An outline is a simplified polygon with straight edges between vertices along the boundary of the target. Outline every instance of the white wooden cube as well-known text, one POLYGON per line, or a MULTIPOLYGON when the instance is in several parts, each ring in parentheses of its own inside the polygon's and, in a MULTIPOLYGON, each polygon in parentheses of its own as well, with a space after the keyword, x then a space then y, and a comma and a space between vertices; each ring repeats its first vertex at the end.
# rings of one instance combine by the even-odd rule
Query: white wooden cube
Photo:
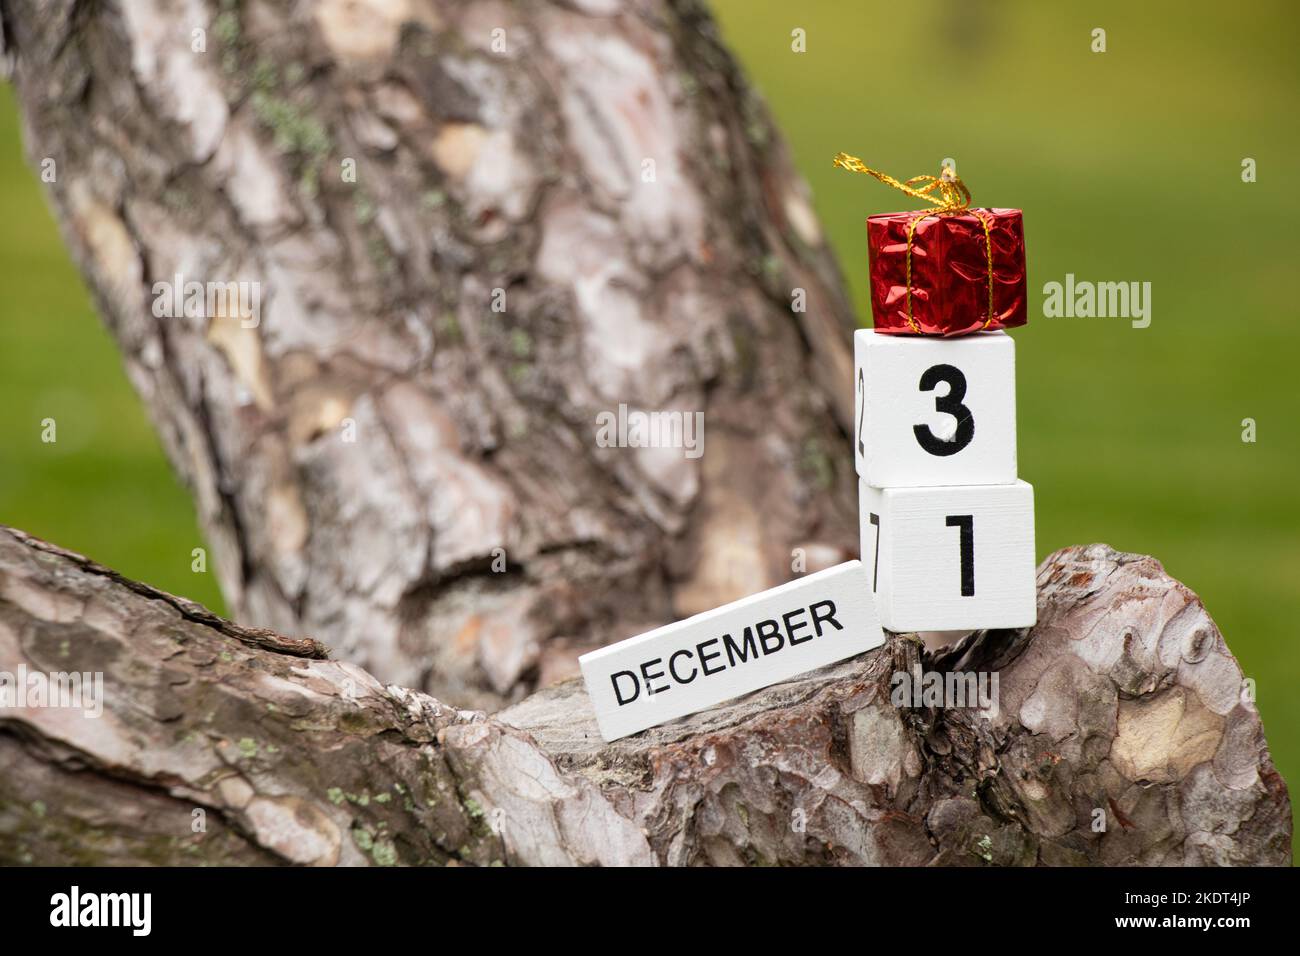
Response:
POLYGON ((607 742, 705 708, 877 647, 885 641, 870 596, 868 578, 861 561, 850 561, 580 656, 579 662, 602 736, 607 742))
POLYGON ((877 613, 883 627, 898 632, 1031 627, 1036 621, 1036 576, 1032 485, 1020 480, 1010 484, 895 488, 875 488, 860 479, 859 492, 862 560, 875 596, 877 613))
POLYGON ((853 442, 858 475, 875 487, 998 484, 1013 483, 1017 476, 1014 341, 1002 331, 947 338, 879 334, 869 329, 855 332, 855 381, 856 399, 853 442))

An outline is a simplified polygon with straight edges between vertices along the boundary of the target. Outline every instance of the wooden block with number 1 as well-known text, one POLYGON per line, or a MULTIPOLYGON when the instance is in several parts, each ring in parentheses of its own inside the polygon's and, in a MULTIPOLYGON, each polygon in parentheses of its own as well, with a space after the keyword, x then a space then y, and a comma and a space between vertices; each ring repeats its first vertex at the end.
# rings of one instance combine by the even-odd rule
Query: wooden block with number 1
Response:
POLYGON ((978 333, 957 338, 936 338, 880 334, 867 329, 855 332, 855 413, 853 441, 858 475, 875 487, 994 484, 1014 482, 1017 477, 1014 342, 1005 332, 978 333))
POLYGON ((859 480, 861 552, 882 627, 899 632, 1031 627, 1036 621, 1036 575, 1032 486, 1020 480, 1010 484, 889 488, 875 488, 859 480))

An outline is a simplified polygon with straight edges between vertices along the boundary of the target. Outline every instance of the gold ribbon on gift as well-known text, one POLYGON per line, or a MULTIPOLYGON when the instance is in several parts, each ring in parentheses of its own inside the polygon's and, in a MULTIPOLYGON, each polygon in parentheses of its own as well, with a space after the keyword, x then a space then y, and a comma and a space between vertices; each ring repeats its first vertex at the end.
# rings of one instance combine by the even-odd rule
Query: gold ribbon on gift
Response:
POLYGON ((923 334, 913 318, 911 285, 913 237, 917 225, 927 217, 968 214, 976 217, 983 225, 986 247, 988 304, 986 320, 982 329, 987 329, 994 319, 993 290, 994 279, 990 223, 982 211, 970 208, 971 196, 968 188, 949 166, 944 166, 940 177, 921 175, 901 182, 882 172, 868 167, 858 158, 840 151, 834 159, 833 166, 853 172, 867 174, 915 199, 930 203, 933 208, 922 211, 908 222, 906 260, 906 318, 915 333, 923 334))

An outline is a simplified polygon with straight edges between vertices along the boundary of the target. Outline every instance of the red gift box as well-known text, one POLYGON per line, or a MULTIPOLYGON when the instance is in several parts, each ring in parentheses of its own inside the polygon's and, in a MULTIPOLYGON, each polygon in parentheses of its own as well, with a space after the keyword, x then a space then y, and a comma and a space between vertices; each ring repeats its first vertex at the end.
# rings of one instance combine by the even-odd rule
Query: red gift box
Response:
POLYGON ((969 209, 941 215, 926 210, 870 216, 867 221, 872 309, 876 332, 891 334, 958 336, 974 332, 1023 326, 1027 321, 1027 291, 1022 212, 1016 209, 969 209))

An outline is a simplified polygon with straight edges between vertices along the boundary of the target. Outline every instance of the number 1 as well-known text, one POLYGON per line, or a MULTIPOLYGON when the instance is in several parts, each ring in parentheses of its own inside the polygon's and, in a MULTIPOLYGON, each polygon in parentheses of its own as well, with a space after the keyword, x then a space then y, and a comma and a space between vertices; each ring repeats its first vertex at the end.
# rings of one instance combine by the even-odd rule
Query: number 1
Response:
POLYGON ((877 590, 878 578, 878 566, 880 539, 880 523, 879 516, 874 513, 869 513, 869 522, 876 528, 875 541, 875 552, 873 564, 873 593, 877 590))
POLYGON ((960 568, 960 590, 961 596, 974 596, 973 516, 969 515, 951 515, 946 517, 946 526, 959 528, 960 568))

